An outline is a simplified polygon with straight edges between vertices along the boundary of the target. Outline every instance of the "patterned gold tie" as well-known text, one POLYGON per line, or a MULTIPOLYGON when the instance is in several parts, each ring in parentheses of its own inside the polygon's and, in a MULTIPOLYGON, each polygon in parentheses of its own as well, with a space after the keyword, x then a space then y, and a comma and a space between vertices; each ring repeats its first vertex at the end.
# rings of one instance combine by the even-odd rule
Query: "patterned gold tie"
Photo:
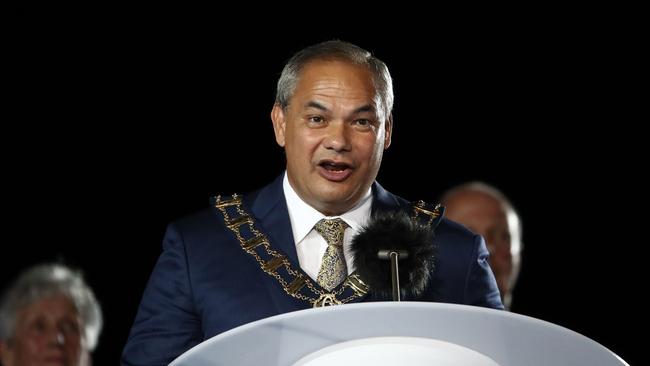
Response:
POLYGON ((343 244, 344 232, 348 225, 339 218, 336 219, 322 219, 313 227, 326 241, 328 246, 322 260, 322 264, 317 277, 317 282, 324 288, 330 291, 343 281, 347 276, 347 267, 343 251, 343 244))

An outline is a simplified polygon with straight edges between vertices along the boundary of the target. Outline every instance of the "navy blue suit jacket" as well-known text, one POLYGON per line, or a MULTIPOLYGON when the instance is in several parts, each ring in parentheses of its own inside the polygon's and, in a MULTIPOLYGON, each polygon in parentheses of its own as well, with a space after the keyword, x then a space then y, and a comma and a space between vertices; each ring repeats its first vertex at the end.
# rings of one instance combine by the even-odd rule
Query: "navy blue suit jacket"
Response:
MULTIPOLYGON (((263 272, 256 261, 244 251, 232 232, 225 227, 222 214, 212 207, 171 224, 165 235, 162 253, 147 284, 133 327, 123 353, 122 365, 166 365, 182 353, 206 339, 233 328, 256 320, 280 314, 309 308, 310 304, 287 295, 275 278, 263 272)), ((437 258, 431 280, 419 301, 432 301, 473 305, 503 309, 496 283, 488 265, 488 254, 483 238, 444 218, 436 230, 437 258)), ((258 226, 270 239, 271 244, 287 255, 295 269, 300 269, 282 185, 282 176, 264 188, 244 197, 244 204, 255 219, 258 226)), ((410 203, 390 193, 375 182, 373 186, 373 211, 382 210, 411 209, 410 203)), ((357 301, 370 301, 368 296, 357 301)))

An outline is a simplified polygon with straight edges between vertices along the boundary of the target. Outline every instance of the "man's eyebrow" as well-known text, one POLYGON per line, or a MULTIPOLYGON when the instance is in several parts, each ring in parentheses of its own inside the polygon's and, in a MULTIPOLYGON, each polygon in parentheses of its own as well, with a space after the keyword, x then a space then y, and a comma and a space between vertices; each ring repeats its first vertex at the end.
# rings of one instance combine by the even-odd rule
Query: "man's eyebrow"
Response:
POLYGON ((313 101, 309 101, 305 106, 307 108, 314 108, 325 112, 329 110, 323 105, 317 102, 313 101))
POLYGON ((376 110, 374 106, 370 104, 363 106, 358 108, 353 111, 353 114, 357 114, 367 112, 372 112, 372 113, 376 112, 376 110))

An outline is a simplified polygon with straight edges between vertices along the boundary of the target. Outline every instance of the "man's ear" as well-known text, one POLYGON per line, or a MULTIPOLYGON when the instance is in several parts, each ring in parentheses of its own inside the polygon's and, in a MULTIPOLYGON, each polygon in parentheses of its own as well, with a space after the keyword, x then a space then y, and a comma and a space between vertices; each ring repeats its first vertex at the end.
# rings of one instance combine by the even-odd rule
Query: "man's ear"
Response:
POLYGON ((284 111, 281 106, 277 103, 275 103, 272 109, 271 114, 271 118, 273 125, 276 141, 281 147, 285 147, 285 133, 286 123, 285 118, 284 111))
POLYGON ((390 114, 386 121, 385 125, 384 150, 388 149, 391 143, 392 132, 393 128, 393 119, 392 114, 390 114))

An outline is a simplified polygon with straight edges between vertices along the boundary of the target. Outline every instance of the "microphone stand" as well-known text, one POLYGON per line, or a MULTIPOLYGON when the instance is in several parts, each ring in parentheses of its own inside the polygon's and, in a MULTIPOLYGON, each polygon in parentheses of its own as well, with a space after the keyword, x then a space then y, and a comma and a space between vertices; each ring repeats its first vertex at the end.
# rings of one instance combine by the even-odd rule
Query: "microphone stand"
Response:
POLYGON ((393 301, 401 302, 401 294, 399 282, 399 260, 408 258, 408 252, 403 250, 379 250, 377 254, 378 258, 384 260, 390 260, 391 264, 392 293, 393 301))

